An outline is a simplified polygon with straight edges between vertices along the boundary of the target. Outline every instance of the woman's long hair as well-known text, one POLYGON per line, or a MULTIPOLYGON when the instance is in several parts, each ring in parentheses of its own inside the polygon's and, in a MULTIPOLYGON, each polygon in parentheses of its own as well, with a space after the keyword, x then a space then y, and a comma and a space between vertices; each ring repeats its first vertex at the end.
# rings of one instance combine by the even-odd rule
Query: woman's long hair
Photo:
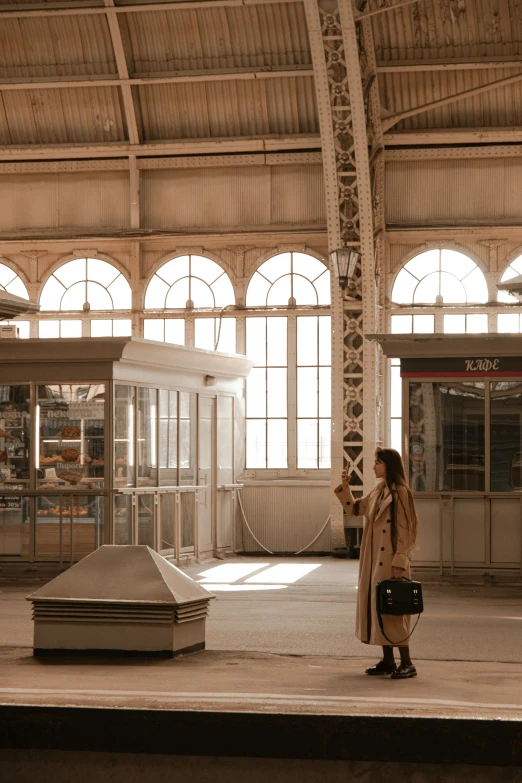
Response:
MULTIPOLYGON (((392 496, 392 514, 393 524, 395 529, 395 503, 396 497, 403 507, 409 530, 413 541, 415 541, 418 527, 418 518, 411 489, 407 480, 401 455, 395 449, 387 448, 378 448, 376 451, 376 458, 384 464, 386 469, 385 481, 392 496), (398 492, 396 493, 391 489, 394 484, 396 488, 403 487, 407 493, 409 510, 405 509, 398 492)), ((396 542, 396 530, 394 529, 393 533, 393 537, 396 542)))

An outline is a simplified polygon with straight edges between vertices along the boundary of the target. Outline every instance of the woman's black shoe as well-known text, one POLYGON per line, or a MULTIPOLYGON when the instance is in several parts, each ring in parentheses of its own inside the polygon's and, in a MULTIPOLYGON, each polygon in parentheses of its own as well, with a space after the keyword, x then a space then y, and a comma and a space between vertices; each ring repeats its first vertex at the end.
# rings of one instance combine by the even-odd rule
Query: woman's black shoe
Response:
POLYGON ((391 664, 386 663, 382 659, 379 663, 365 670, 365 673, 369 675, 388 675, 392 674, 396 672, 397 668, 395 663, 391 664))

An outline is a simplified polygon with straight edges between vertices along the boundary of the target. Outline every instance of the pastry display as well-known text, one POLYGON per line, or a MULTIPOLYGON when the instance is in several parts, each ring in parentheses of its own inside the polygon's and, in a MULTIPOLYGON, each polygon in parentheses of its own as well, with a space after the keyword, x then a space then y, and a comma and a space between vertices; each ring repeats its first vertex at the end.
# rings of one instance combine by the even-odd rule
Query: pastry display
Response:
POLYGON ((83 474, 70 471, 63 471, 57 474, 59 478, 63 480, 68 481, 74 484, 78 484, 83 478, 83 474))
POLYGON ((63 440, 76 440, 80 439, 81 435, 81 431, 79 427, 75 426, 68 425, 61 428, 59 432, 60 436, 63 440))
POLYGON ((6 462, 8 459, 8 455, 6 451, 0 451, 0 463, 6 462))
POLYGON ((64 462, 75 462, 80 458, 80 453, 76 449, 68 448, 62 451, 61 457, 64 462))

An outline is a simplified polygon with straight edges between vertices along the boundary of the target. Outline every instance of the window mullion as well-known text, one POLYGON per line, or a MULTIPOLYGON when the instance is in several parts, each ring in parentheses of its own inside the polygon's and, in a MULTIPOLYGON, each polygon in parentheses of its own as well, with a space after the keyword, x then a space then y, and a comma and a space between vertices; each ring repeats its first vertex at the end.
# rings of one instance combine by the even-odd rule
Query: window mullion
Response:
POLYGON ((287 324, 287 333, 288 337, 287 348, 287 431, 288 442, 287 444, 288 464, 290 470, 297 470, 297 316, 293 314, 289 314, 287 324))

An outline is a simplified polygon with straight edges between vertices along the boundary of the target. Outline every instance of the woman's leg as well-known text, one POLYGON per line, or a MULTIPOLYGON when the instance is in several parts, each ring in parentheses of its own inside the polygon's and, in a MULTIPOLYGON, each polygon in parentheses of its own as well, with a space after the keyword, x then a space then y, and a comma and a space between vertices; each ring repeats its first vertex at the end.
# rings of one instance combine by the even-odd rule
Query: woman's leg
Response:
POLYGON ((401 666, 411 666, 412 664, 410 655, 409 646, 402 646, 398 647, 401 660, 401 666))
MULTIPOLYGON (((394 651, 392 646, 382 646, 383 654, 383 660, 385 664, 393 665, 395 661, 394 656, 394 651)), ((402 662, 402 655, 401 660, 402 662)))

